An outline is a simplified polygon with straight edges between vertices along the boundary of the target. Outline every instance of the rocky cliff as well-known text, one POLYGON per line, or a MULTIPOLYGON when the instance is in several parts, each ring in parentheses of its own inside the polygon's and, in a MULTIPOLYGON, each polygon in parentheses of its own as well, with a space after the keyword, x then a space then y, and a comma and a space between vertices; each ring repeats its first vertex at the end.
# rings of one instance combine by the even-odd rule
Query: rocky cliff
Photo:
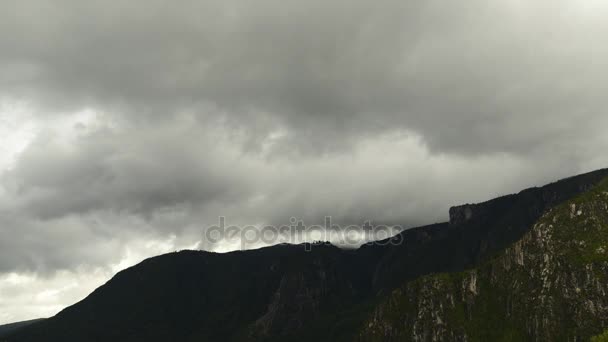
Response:
MULTIPOLYGON (((546 211, 522 238, 509 247, 473 268, 460 272, 427 275, 406 283, 391 293, 373 312, 359 335, 360 341, 588 341, 590 336, 600 333, 608 323, 608 181, 603 181, 600 185, 572 199, 546 211)), ((461 207, 456 211, 458 218, 466 217, 467 207, 461 207)))

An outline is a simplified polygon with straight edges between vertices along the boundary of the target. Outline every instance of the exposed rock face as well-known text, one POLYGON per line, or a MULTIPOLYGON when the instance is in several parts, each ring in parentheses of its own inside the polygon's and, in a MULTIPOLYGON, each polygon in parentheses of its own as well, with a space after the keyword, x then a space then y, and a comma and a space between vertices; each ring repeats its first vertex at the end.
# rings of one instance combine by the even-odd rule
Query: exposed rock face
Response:
POLYGON ((504 196, 477 204, 470 204, 454 207, 450 210, 450 222, 407 230, 399 234, 403 242, 400 246, 370 247, 369 249, 382 249, 379 263, 374 271, 373 288, 380 292, 390 290, 418 277, 431 273, 462 271, 473 267, 486 258, 500 252, 522 238, 547 210, 590 189, 608 175, 608 170, 602 170, 570 178, 541 187, 527 189, 516 194, 504 196))
MULTIPOLYGON (((604 172, 595 172, 576 177, 572 177, 558 182, 547 185, 541 188, 530 188, 522 191, 516 195, 508 195, 496 198, 485 202, 474 204, 467 204, 451 207, 449 210, 449 221, 450 225, 455 226, 461 225, 471 221, 483 221, 494 216, 499 210, 498 209, 511 205, 521 197, 537 197, 534 203, 528 202, 529 206, 527 209, 531 215, 540 215, 547 209, 571 197, 576 194, 588 191, 594 187, 598 180, 604 176, 604 172)), ((573 209, 573 216, 577 212, 573 209)))
POLYGON ((465 205, 457 206, 449 208, 449 221, 451 225, 458 225, 463 223, 472 219, 475 207, 474 205, 467 204, 465 205))
POLYGON ((339 265, 330 265, 321 258, 313 262, 310 268, 304 271, 294 271, 285 273, 281 279, 279 286, 275 292, 266 312, 256 321, 251 330, 251 339, 275 335, 283 336, 303 328, 308 318, 312 318, 318 315, 324 308, 331 307, 333 299, 344 297, 353 298, 356 294, 354 286, 348 279, 340 275, 340 270, 336 269, 339 265))
POLYGON ((546 212, 523 238, 493 258, 470 270, 462 272, 429 275, 406 283, 375 309, 359 336, 361 341, 491 341, 503 340, 526 341, 587 341, 589 337, 602 331, 602 327, 608 327, 608 216, 608 197, 604 192, 608 187, 607 180, 601 186, 546 212))

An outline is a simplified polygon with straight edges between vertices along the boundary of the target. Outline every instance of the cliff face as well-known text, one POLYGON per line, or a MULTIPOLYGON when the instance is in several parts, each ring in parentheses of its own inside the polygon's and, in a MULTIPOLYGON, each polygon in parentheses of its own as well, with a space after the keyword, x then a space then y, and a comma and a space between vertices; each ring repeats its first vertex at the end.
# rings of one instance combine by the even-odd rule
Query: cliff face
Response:
MULTIPOLYGON (((318 258, 312 261, 309 266, 302 269, 295 269, 284 273, 263 315, 252 324, 249 329, 248 338, 252 340, 263 340, 271 336, 285 336, 305 328, 307 324, 317 316, 325 312, 338 310, 341 305, 355 301, 360 294, 355 280, 345 277, 346 273, 343 266, 334 260, 318 258)), ((327 248, 337 248, 332 246, 327 248)))
MULTIPOLYGON (((479 265, 463 272, 432 274, 407 282, 393 292, 375 308, 359 335, 360 341, 587 341, 590 336, 601 332, 603 327, 608 327, 608 181, 603 181, 600 185, 567 202, 548 210, 519 241, 479 265)), ((457 217, 466 217, 466 207, 459 207, 457 217)))
POLYGON ((389 291, 405 282, 430 273, 458 272, 474 267, 482 261, 519 241, 548 210, 589 190, 608 176, 607 169, 562 180, 542 187, 526 189, 516 194, 504 196, 481 203, 458 206, 450 209, 450 222, 406 230, 398 236, 403 242, 396 246, 365 246, 361 249, 381 249, 381 257, 374 271, 373 287, 380 292, 389 291))

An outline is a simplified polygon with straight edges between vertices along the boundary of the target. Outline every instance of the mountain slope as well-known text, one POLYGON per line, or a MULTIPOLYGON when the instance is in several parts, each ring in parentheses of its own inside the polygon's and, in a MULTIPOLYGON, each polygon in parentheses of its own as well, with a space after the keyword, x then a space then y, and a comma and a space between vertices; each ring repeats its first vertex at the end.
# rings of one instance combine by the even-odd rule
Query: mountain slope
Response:
POLYGON ((526 189, 517 194, 509 195, 478 204, 468 204, 450 208, 450 222, 407 230, 395 238, 402 240, 402 244, 385 246, 374 244, 362 248, 379 249, 381 257, 375 270, 373 287, 377 290, 391 289, 400 285, 404 282, 426 274, 433 273, 462 271, 473 266, 488 257, 518 241, 546 211, 563 202, 589 190, 608 176, 608 170, 597 171, 569 178, 538 188, 526 189))
POLYGON ((252 338, 256 335, 279 334, 288 329, 298 330, 316 315, 354 301, 366 290, 357 270, 346 261, 351 254, 331 245, 320 244, 313 247, 313 252, 307 252, 305 246, 284 245, 252 251, 221 254, 203 252, 185 251, 152 258, 120 273, 77 305, 66 309, 55 317, 41 323, 13 339, 27 341, 42 341, 50 335, 62 341, 165 341, 169 340, 190 341, 252 338))
POLYGON ((587 341, 591 335, 600 333, 608 324, 608 180, 597 187, 546 212, 521 239, 493 258, 472 269, 461 272, 428 275, 404 284, 377 307, 361 332, 360 339, 367 341, 538 341, 587 341))
POLYGON ((1 338, 8 335, 13 333, 20 329, 24 328, 32 324, 40 321, 44 319, 36 319, 32 320, 24 321, 12 323, 10 324, 0 325, 0 338, 1 338))
MULTIPOLYGON (((573 219, 558 218, 552 227, 563 226, 569 228, 570 240, 584 241, 599 250, 607 240, 601 232, 592 239, 587 237, 587 227, 602 219, 597 211, 605 202, 602 196, 608 170, 600 170, 478 204, 468 204, 450 209, 450 222, 407 230, 392 238, 404 242, 398 245, 384 243, 368 244, 355 251, 343 250, 328 244, 318 244, 307 253, 308 246, 281 245, 257 250, 219 254, 200 251, 185 251, 152 258, 122 272, 82 301, 47 320, 35 324, 8 337, 7 341, 262 341, 305 340, 350 341, 355 337, 361 340, 431 340, 435 337, 448 340, 486 340, 491 337, 534 339, 548 336, 547 331, 559 323, 559 338, 571 330, 574 337, 600 332, 603 318, 591 319, 588 327, 577 326, 573 320, 587 318, 589 313, 578 306, 550 306, 551 317, 538 312, 540 299, 528 303, 528 298, 547 298, 545 278, 539 278, 551 260, 570 267, 554 269, 550 283, 556 284, 569 274, 581 282, 592 275, 587 270, 588 258, 597 258, 596 254, 561 243, 550 249, 568 254, 570 259, 549 253, 548 247, 531 237, 548 233, 557 241, 567 242, 568 238, 557 239, 560 233, 539 231, 549 226, 543 224, 551 214, 569 210, 572 201, 577 201, 573 219), (501 321, 510 322, 511 330, 504 331, 493 327, 501 321), (580 264, 565 261, 582 259, 580 264), (522 248, 524 266, 520 265, 522 248)), ((578 299, 596 301, 603 309, 603 292, 581 292, 578 299)), ((563 304, 564 287, 550 287, 555 291, 563 291, 551 296, 563 304)))

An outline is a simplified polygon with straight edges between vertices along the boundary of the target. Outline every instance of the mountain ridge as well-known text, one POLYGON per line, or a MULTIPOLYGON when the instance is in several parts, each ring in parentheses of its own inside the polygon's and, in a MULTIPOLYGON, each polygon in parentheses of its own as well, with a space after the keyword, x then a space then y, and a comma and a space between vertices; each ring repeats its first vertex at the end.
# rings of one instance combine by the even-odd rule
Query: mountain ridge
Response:
MULTIPOLYGON (((608 177, 608 169, 603 169, 480 203, 455 206, 450 209, 450 221, 406 230, 389 239, 401 239, 403 244, 369 243, 355 250, 343 250, 328 244, 318 244, 308 253, 309 245, 280 245, 247 251, 238 251, 222 254, 200 251, 184 251, 150 258, 121 272, 82 301, 45 321, 39 322, 8 337, 6 341, 42 341, 50 336, 63 341, 159 341, 163 340, 198 341, 230 340, 235 341, 269 341, 289 338, 295 341, 311 339, 345 341, 351 340, 356 336, 362 340, 372 340, 378 335, 368 334, 361 328, 386 300, 405 284, 433 274, 458 273, 474 267, 503 252, 535 228, 534 224, 549 210, 588 191, 608 177)), ((430 340, 421 334, 420 340, 430 340)))
POLYGON ((40 319, 35 319, 23 321, 9 323, 0 325, 0 338, 1 338, 8 335, 13 333, 18 330, 23 328, 34 323, 44 320, 46 318, 38 318, 40 319))
POLYGON ((361 341, 416 341, 439 340, 466 341, 532 340, 547 341, 584 341, 603 330, 608 324, 608 205, 608 178, 597 187, 547 211, 521 239, 496 255, 476 266, 461 272, 429 274, 406 283, 394 291, 375 309, 371 319, 364 325, 360 337, 361 341))

